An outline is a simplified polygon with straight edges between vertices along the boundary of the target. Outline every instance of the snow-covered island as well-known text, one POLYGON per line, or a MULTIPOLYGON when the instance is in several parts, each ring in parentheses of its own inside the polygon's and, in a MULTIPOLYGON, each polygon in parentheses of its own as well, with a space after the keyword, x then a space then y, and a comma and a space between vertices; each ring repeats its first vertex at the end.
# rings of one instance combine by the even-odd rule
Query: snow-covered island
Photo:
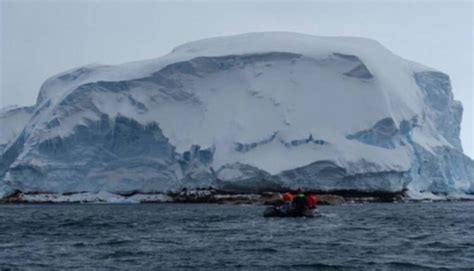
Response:
POLYGON ((4 109, 0 111, 0 198, 7 198, 21 192, 24 198, 50 194, 65 201, 84 195, 115 199, 113 195, 160 195, 188 189, 211 187, 235 193, 253 193, 300 188, 317 191, 356 191, 366 193, 403 193, 411 198, 470 197, 474 194, 474 162, 463 153, 460 137, 462 105, 453 99, 449 75, 395 55, 377 42, 369 39, 348 37, 321 37, 285 32, 265 32, 213 38, 187 43, 176 48, 169 54, 159 58, 114 66, 90 65, 70 70, 50 78, 41 86, 36 104, 30 107, 4 109))

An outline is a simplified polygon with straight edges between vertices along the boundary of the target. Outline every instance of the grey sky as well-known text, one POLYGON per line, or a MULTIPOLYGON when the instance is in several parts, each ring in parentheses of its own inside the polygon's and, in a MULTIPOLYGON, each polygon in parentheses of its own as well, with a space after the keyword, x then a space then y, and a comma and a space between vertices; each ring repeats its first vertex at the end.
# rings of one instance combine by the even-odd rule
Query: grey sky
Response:
POLYGON ((41 83, 51 75, 78 66, 91 63, 113 64, 161 56, 167 53, 174 47, 188 41, 214 36, 260 31, 292 31, 318 35, 345 36, 361 36, 376 39, 398 55, 444 71, 451 76, 455 98, 462 101, 465 109, 462 130, 462 140, 466 154, 474 157, 474 137, 473 53, 473 5, 471 1, 436 1, 416 2, 403 0, 394 2, 382 1, 346 1, 280 2, 262 1, 234 2, 226 1, 206 2, 96 1, 1 1, 1 23, 0 107, 11 104, 30 105, 34 103, 41 83))

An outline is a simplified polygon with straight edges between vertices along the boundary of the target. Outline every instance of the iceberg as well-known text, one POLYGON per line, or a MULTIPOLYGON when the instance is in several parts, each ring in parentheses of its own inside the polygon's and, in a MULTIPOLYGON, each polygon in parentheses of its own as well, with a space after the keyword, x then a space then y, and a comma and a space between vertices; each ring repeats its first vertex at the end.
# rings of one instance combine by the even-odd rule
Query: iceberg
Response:
POLYGON ((290 32, 263 32, 213 38, 191 42, 177 47, 166 56, 114 66, 90 65, 70 70, 50 78, 41 86, 36 105, 21 109, 7 109, 0 112, 1 137, 0 142, 0 198, 19 191, 25 193, 113 193, 117 194, 174 192, 185 187, 191 189, 209 187, 238 192, 276 191, 299 188, 323 191, 401 192, 409 190, 408 195, 432 194, 474 194, 474 162, 463 153, 460 135, 462 104, 453 98, 449 76, 439 71, 397 56, 374 40, 349 37, 320 37, 290 32))

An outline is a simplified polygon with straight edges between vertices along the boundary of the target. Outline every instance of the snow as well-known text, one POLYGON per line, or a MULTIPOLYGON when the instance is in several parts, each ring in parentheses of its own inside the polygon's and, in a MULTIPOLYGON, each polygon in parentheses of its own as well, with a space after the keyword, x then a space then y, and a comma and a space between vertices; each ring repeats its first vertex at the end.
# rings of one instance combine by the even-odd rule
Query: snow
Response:
POLYGON ((9 111, 14 111, 12 110, 18 109, 21 107, 17 105, 8 105, 1 108, 0 109, 0 115, 3 115, 9 111))
POLYGON ((107 192, 105 191, 101 191, 97 193, 84 192, 84 193, 63 194, 47 193, 26 194, 22 194, 19 196, 19 200, 34 203, 50 203, 48 202, 57 203, 135 203, 158 202, 170 202, 172 197, 162 194, 137 194, 130 196, 124 196, 107 192))
POLYGON ((376 190, 394 191, 407 188, 419 191, 432 189, 436 192, 468 192, 474 188, 474 163, 461 153, 459 136, 461 107, 452 97, 449 77, 432 69, 396 56, 377 42, 369 39, 348 37, 319 37, 289 32, 265 32, 213 38, 188 43, 177 47, 169 54, 159 58, 114 66, 90 65, 70 70, 48 79, 41 88, 35 108, 37 114, 5 117, 5 146, 12 143, 24 126, 25 140, 9 147, 16 156, 0 172, 7 186, 27 192, 41 191, 64 192, 92 191, 127 192, 138 190, 142 192, 161 192, 179 189, 184 186, 215 185, 212 166, 225 181, 262 182, 254 185, 306 186, 310 188, 376 190), (200 146, 198 152, 187 157, 196 146, 200 146))
POLYGON ((435 201, 456 200, 474 200, 474 195, 465 194, 465 193, 452 192, 446 195, 437 195, 430 192, 408 191, 407 194, 408 197, 413 200, 424 201, 435 201))

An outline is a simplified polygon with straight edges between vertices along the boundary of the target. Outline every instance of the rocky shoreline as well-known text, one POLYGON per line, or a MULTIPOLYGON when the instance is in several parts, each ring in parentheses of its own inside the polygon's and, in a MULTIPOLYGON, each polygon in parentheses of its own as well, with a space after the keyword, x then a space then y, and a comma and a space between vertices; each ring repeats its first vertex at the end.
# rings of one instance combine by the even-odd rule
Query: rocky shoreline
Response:
MULTIPOLYGON (((6 198, 0 200, 0 204, 35 203, 185 203, 240 204, 272 205, 281 204, 280 192, 244 193, 238 193, 211 189, 204 189, 188 190, 184 189, 180 192, 170 193, 146 193, 114 194, 106 192, 93 193, 89 192, 60 194, 56 193, 27 193, 17 192, 6 198)), ((454 197, 442 196, 419 198, 415 199, 407 196, 406 192, 397 192, 393 193, 381 192, 335 191, 327 192, 317 191, 311 191, 317 195, 319 205, 336 205, 356 203, 369 203, 380 202, 393 203, 417 201, 451 201, 474 200, 473 196, 459 197, 454 197)))

